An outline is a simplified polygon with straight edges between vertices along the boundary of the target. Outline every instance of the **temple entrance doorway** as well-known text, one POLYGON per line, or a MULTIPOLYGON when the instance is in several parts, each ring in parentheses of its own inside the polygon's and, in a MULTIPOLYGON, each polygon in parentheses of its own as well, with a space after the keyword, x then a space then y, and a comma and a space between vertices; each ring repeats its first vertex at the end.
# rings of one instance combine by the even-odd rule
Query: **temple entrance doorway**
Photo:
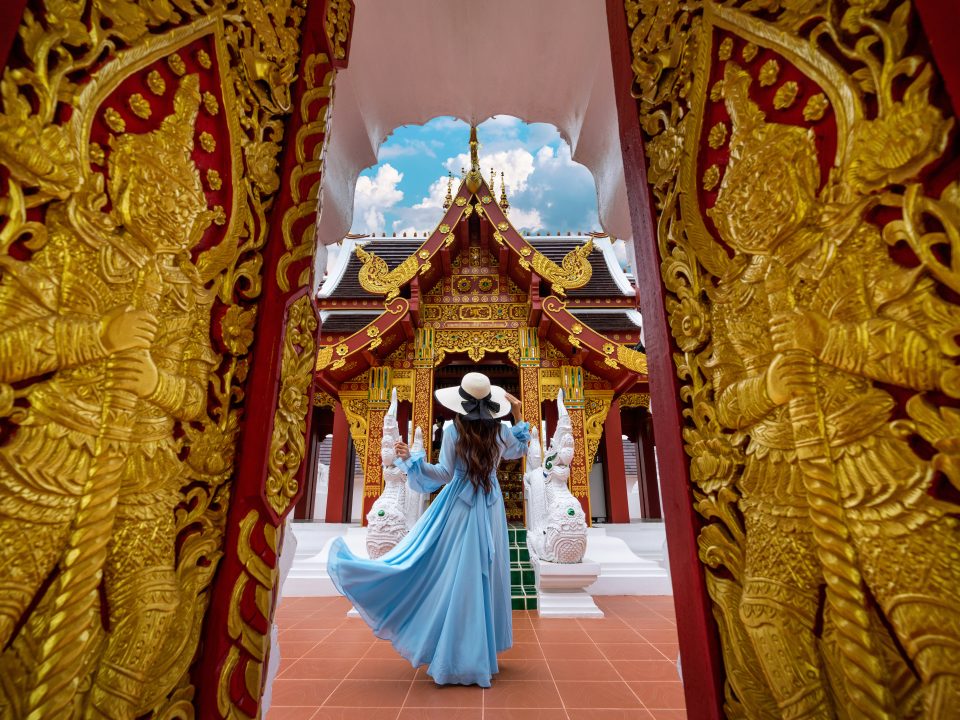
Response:
MULTIPOLYGON (((486 355, 481 363, 476 363, 464 355, 452 355, 434 373, 434 387, 438 389, 458 385, 465 374, 471 372, 478 372, 486 374, 493 385, 498 385, 516 397, 520 397, 520 379, 518 370, 504 354, 495 353, 486 355)), ((525 520, 523 490, 523 460, 502 461, 498 470, 498 480, 502 491, 507 519, 508 523, 523 524, 525 520)), ((434 423, 433 432, 433 461, 437 461, 443 424, 453 419, 453 412, 444 407, 434 399, 433 412, 434 423)))

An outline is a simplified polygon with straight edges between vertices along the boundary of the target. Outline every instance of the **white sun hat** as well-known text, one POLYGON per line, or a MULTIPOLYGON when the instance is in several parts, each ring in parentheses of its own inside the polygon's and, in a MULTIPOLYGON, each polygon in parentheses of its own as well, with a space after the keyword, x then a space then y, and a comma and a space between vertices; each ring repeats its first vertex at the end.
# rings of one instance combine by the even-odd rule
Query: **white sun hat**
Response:
POLYGON ((467 419, 498 418, 510 413, 511 407, 507 399, 505 390, 499 386, 491 385, 489 378, 484 374, 476 372, 471 372, 464 375, 459 387, 444 388, 436 391, 435 395, 438 401, 447 408, 467 417, 467 419))

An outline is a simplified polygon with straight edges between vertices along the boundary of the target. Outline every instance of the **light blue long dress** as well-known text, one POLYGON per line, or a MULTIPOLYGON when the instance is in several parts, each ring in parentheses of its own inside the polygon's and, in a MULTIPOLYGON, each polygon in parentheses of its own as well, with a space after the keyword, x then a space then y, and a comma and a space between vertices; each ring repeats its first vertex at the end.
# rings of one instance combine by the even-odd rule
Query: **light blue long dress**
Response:
MULTIPOLYGON (((458 435, 452 422, 444 430, 438 464, 428 464, 422 452, 394 463, 407 471, 411 487, 426 494, 446 485, 404 539, 397 546, 377 560, 355 557, 339 537, 331 547, 327 572, 340 592, 347 597, 379 638, 391 641, 397 652, 416 667, 428 663, 427 673, 439 684, 475 684, 489 688, 492 675, 498 672, 496 654, 512 647, 512 622, 507 525, 502 494, 494 472, 491 476, 494 485, 488 494, 475 490, 454 453, 458 435)), ((530 436, 528 423, 522 422, 511 428, 500 425, 501 459, 518 459, 524 456, 530 436)))

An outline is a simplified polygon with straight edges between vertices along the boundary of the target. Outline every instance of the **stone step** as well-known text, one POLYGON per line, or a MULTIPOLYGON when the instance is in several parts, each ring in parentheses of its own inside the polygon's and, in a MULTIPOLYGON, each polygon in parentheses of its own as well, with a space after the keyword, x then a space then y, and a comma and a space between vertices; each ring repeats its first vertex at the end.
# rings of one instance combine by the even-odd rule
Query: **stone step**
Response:
POLYGON ((533 610, 537 608, 538 597, 536 587, 535 574, 530 563, 530 558, 526 543, 526 528, 522 525, 513 524, 508 526, 508 537, 510 560, 511 588, 511 607, 516 610, 533 610))

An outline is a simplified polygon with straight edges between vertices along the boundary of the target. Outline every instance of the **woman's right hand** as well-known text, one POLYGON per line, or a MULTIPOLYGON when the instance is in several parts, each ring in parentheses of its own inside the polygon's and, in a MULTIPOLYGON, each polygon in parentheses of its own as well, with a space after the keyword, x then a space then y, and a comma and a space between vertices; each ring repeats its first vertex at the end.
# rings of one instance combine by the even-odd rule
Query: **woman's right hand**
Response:
POLYGON ((504 394, 505 398, 511 405, 511 412, 514 418, 519 421, 522 417, 522 406, 521 401, 509 393, 505 392, 504 394))
POLYGON ((409 448, 405 442, 401 441, 395 442, 394 449, 395 453, 400 459, 404 460, 408 460, 410 457, 410 453, 409 448))

